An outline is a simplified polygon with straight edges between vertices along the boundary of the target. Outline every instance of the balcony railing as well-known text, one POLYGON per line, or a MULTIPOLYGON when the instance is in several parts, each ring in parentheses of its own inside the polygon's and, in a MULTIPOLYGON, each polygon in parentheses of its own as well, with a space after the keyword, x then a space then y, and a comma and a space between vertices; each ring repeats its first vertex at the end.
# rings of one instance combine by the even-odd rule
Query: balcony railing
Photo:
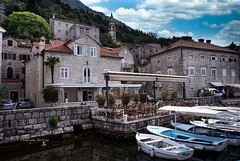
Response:
POLYGON ((134 64, 124 63, 121 64, 122 69, 133 69, 134 68, 134 64))

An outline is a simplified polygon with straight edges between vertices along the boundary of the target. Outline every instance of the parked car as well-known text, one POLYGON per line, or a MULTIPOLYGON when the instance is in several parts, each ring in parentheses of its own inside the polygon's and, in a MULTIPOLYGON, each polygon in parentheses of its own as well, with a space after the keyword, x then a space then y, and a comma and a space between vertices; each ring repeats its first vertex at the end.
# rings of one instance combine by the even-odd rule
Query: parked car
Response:
POLYGON ((3 110, 10 110, 15 108, 15 102, 11 99, 2 99, 1 101, 0 108, 3 110))
POLYGON ((26 108, 30 108, 32 106, 31 101, 27 98, 18 98, 16 101, 16 107, 19 109, 26 108))
POLYGON ((222 96, 222 93, 218 90, 215 88, 206 88, 202 89, 199 89, 198 92, 198 96, 222 96))

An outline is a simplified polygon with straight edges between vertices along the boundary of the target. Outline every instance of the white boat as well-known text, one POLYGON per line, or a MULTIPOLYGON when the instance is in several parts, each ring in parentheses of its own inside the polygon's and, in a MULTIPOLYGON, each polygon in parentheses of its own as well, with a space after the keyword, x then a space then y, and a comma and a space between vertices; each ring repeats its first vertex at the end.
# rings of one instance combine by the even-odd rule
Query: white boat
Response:
POLYGON ((239 122, 227 121, 227 120, 211 119, 205 119, 203 117, 201 121, 190 121, 190 123, 196 126, 211 128, 215 129, 219 129, 229 131, 233 131, 240 132, 240 126, 239 122))
POLYGON ((166 138, 154 135, 149 134, 137 133, 136 135, 136 139, 138 146, 138 150, 142 150, 144 152, 148 154, 152 157, 156 156, 156 157, 173 160, 185 160, 191 158, 194 152, 194 150, 188 147, 183 144, 180 144, 174 141, 172 141, 166 138))
POLYGON ((228 143, 228 141, 227 139, 212 137, 204 135, 199 135, 181 131, 159 126, 152 126, 148 125, 147 128, 147 130, 153 134, 173 140, 178 142, 184 144, 189 147, 197 150, 212 151, 216 151, 218 152, 223 150, 227 147, 228 143))

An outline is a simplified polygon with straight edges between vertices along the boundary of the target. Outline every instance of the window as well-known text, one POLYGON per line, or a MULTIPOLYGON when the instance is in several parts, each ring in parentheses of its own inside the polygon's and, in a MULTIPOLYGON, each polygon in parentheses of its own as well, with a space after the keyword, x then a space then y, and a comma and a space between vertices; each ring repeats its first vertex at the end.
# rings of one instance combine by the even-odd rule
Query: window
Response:
POLYGON ((58 22, 58 27, 61 27, 61 22, 58 22))
POLYGON ((89 83, 90 81, 90 70, 87 66, 85 69, 84 67, 84 81, 85 83, 89 83))
POLYGON ((86 33, 89 33, 89 29, 87 27, 86 29, 86 33))
POLYGON ((215 56, 211 56, 211 61, 216 61, 217 59, 217 57, 215 56))
POLYGON ((226 77, 226 69, 224 67, 222 70, 222 77, 226 77))
POLYGON ((66 29, 68 29, 68 24, 65 25, 66 29))
POLYGON ((173 73, 172 68, 169 68, 168 71, 168 75, 173 75, 173 73))
POLYGON ((36 71, 36 80, 39 80, 39 68, 37 68, 36 71))
POLYGON ((80 28, 80 32, 83 33, 84 31, 84 29, 82 28, 80 28))
POLYGON ((205 60, 205 56, 202 55, 200 58, 202 59, 200 60, 205 60))
POLYGON ((233 77, 234 79, 235 75, 235 69, 231 69, 231 77, 233 77))
POLYGON ((92 57, 96 57, 97 56, 96 51, 96 47, 91 47, 90 50, 90 56, 92 57))
POLYGON ((223 62, 228 60, 227 59, 226 57, 221 57, 221 61, 223 62))
POLYGON ((7 43, 8 46, 13 46, 13 41, 12 40, 8 40, 7 43))
POLYGON ((94 33, 98 32, 96 31, 98 30, 94 29, 94 33))
POLYGON ((84 46, 83 48, 83 52, 84 56, 87 56, 87 46, 84 46))
POLYGON ((172 60, 172 57, 168 57, 167 60, 169 62, 173 61, 172 60))
POLYGON ((189 55, 189 60, 193 60, 193 55, 189 55))
POLYGON ((31 71, 28 71, 28 73, 27 77, 28 81, 31 81, 31 71))
POLYGON ((9 53, 8 52, 7 58, 9 59, 13 59, 13 54, 9 53))
POLYGON ((58 35, 61 35, 61 30, 58 30, 58 35))
POLYGON ((216 69, 212 69, 211 72, 212 76, 212 80, 217 80, 217 70, 216 69))
POLYGON ((79 45, 74 45, 74 55, 82 56, 83 54, 86 55, 87 55, 86 52, 86 46, 83 47, 79 45))
POLYGON ((206 76, 206 68, 201 68, 201 74, 202 76, 206 76))
POLYGON ((7 70, 7 77, 8 79, 12 79, 13 77, 13 68, 12 67, 8 67, 7 70))
POLYGON ((66 31, 66 36, 68 36, 68 31, 66 31))
POLYGON ((69 68, 67 67, 61 67, 60 70, 60 78, 67 79, 69 78, 69 68))
POLYGON ((236 62, 236 58, 231 58, 230 57, 229 62, 236 62))
POLYGON ((157 60, 157 64, 160 65, 160 60, 157 60))
POLYGON ((191 76, 195 76, 195 68, 193 67, 189 67, 189 75, 191 76))

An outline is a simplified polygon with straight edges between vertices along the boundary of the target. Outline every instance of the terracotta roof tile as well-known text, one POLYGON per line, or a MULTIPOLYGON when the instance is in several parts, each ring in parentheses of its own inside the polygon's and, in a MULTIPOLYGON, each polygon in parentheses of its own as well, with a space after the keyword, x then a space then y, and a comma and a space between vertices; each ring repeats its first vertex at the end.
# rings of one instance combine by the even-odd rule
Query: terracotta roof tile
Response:
POLYGON ((170 47, 162 48, 164 49, 160 51, 151 55, 152 56, 157 55, 166 51, 173 50, 171 49, 177 48, 182 46, 183 47, 199 49, 207 50, 226 52, 237 53, 239 53, 235 51, 227 48, 222 47, 212 44, 208 43, 198 42, 187 40, 180 40, 170 45, 170 47))
POLYGON ((102 56, 111 57, 118 58, 122 58, 122 57, 115 55, 120 52, 123 47, 115 48, 101 47, 100 48, 100 55, 102 56))
MULTIPOLYGON (((72 50, 68 48, 65 44, 66 43, 65 41, 57 40, 52 40, 50 44, 46 44, 45 46, 45 50, 48 51, 63 52, 72 53, 72 50)), ((39 47, 39 43, 37 42, 32 43, 34 44, 34 46, 38 48, 39 47)))

